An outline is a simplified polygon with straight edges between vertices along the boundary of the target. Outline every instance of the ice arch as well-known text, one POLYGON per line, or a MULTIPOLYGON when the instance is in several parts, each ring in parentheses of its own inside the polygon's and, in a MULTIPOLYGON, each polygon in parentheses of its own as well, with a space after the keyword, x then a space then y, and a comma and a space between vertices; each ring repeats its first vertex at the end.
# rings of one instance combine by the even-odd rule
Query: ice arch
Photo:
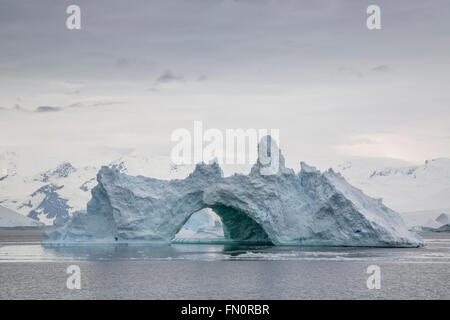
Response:
MULTIPOLYGON (((97 176, 98 184, 92 191, 92 197, 87 206, 87 212, 75 215, 70 223, 64 227, 48 234, 49 241, 59 240, 94 239, 142 240, 169 243, 192 214, 205 208, 211 208, 222 218, 227 238, 240 241, 269 241, 276 245, 377 246, 406 247, 423 245, 423 241, 417 234, 410 232, 399 215, 382 204, 381 200, 368 197, 360 190, 352 186, 340 175, 330 169, 323 173, 303 163, 299 174, 285 167, 283 155, 276 146, 276 152, 270 153, 278 155, 276 171, 266 174, 273 163, 263 165, 259 157, 249 175, 236 174, 225 178, 218 163, 197 165, 194 171, 186 179, 161 180, 139 176, 131 176, 121 173, 115 168, 102 167, 97 176)), ((264 137, 258 146, 259 150, 269 150, 268 142, 276 144, 270 139, 264 137)))
POLYGON ((106 234, 109 229, 121 239, 127 239, 144 240, 158 242, 170 242, 191 216, 202 209, 210 208, 222 219, 225 237, 231 240, 240 241, 270 242, 270 238, 261 226, 241 208, 234 206, 232 202, 226 201, 220 197, 212 198, 212 191, 206 192, 204 191, 217 183, 224 177, 217 163, 211 165, 199 164, 190 176, 182 180, 160 180, 142 177, 143 176, 134 177, 119 173, 116 169, 103 167, 98 174, 98 186, 92 191, 93 196, 87 207, 87 214, 91 216, 98 216, 98 221, 106 220, 106 223, 102 223, 106 234))

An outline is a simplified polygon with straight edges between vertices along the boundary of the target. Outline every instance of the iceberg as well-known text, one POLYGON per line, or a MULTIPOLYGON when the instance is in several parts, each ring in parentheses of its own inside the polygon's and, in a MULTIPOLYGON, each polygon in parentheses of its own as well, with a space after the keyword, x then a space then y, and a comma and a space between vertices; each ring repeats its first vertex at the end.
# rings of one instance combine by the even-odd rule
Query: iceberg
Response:
POLYGON ((124 242, 141 241, 155 243, 170 243, 190 217, 196 212, 208 208, 214 211, 221 219, 225 238, 233 241, 266 243, 276 245, 319 246, 366 246, 389 247, 416 247, 425 244, 420 236, 410 231, 398 213, 386 207, 380 199, 371 198, 358 189, 350 185, 342 176, 331 169, 323 173, 302 161, 300 173, 285 167, 284 158, 276 143, 269 135, 262 138, 258 146, 258 158, 248 175, 238 173, 225 178, 218 162, 197 164, 194 171, 185 179, 162 180, 140 176, 131 176, 121 172, 116 168, 102 167, 97 175, 98 184, 92 191, 92 199, 88 202, 86 211, 74 214, 70 222, 63 227, 47 233, 47 242, 84 242, 89 241, 124 242), (268 175, 268 169, 272 168, 273 156, 277 156, 277 168, 268 175), (271 163, 267 164, 267 156, 271 157, 271 163))
POLYGON ((450 224, 450 215, 448 214, 442 213, 442 214, 438 216, 435 220, 437 222, 441 225, 450 224))
POLYGON ((428 219, 425 224, 413 226, 411 229, 412 231, 423 232, 449 232, 450 230, 450 215, 445 213, 441 213, 436 219, 428 219))

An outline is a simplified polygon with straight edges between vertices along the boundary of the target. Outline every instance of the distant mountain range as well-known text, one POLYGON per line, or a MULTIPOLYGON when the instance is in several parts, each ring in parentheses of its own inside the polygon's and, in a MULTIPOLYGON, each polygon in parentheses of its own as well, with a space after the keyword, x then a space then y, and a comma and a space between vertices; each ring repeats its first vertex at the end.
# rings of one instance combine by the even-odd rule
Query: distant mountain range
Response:
MULTIPOLYGON (((334 170, 340 172, 352 184, 361 189, 370 196, 381 198, 386 205, 401 213, 409 225, 424 224, 427 219, 437 217, 436 213, 449 213, 450 203, 450 159, 444 158, 430 160, 421 165, 414 165, 398 160, 378 158, 354 158, 332 166, 334 170), (414 216, 414 222, 407 219, 414 216)), ((73 212, 86 209, 86 204, 91 199, 90 190, 97 184, 96 175, 100 167, 93 165, 75 166, 69 162, 63 162, 55 167, 38 172, 26 168, 18 155, 10 152, 1 152, 0 157, 0 205, 9 208, 33 219, 38 220, 48 225, 65 223, 73 212)), ((164 179, 183 178, 193 171, 194 165, 174 166, 168 157, 147 157, 135 152, 106 164, 111 167, 116 167, 124 173, 164 179)), ((245 172, 251 165, 238 167, 224 166, 225 175, 229 175, 235 171, 245 172)))
POLYGON ((366 193, 375 197, 382 197, 385 203, 395 210, 402 212, 437 209, 446 208, 450 208, 450 159, 444 158, 428 160, 422 165, 394 166, 387 164, 375 166, 370 166, 370 162, 362 160, 349 161, 341 164, 335 167, 336 171, 340 172, 348 179, 350 183, 359 187, 366 193))

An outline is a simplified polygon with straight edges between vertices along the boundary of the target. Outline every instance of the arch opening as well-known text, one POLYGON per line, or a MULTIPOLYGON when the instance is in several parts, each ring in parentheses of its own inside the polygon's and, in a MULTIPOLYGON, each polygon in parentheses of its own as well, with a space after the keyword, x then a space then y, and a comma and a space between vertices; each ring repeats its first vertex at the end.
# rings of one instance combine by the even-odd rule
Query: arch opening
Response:
POLYGON ((210 207, 221 219, 223 223, 223 228, 225 237, 235 241, 256 244, 272 244, 271 240, 263 228, 245 213, 232 207, 223 205, 216 204, 210 207))
POLYGON ((258 244, 271 245, 273 244, 264 229, 245 213, 241 211, 231 207, 223 205, 213 205, 213 206, 197 211, 189 217, 174 237, 172 243, 212 243, 231 242, 251 244, 258 244))
POLYGON ((201 241, 220 242, 225 241, 225 239, 222 222, 219 216, 210 209, 206 208, 194 213, 185 221, 176 234, 171 242, 197 242, 201 241))

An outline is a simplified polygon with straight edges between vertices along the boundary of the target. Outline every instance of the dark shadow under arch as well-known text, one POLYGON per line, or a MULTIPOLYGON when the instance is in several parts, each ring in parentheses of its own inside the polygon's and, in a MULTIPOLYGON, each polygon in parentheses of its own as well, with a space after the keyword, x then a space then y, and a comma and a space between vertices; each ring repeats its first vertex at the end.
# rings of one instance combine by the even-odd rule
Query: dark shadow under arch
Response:
POLYGON ((267 244, 273 244, 269 237, 262 227, 245 213, 241 211, 231 207, 223 205, 214 205, 209 207, 219 216, 222 221, 225 238, 239 242, 243 242, 267 244))

